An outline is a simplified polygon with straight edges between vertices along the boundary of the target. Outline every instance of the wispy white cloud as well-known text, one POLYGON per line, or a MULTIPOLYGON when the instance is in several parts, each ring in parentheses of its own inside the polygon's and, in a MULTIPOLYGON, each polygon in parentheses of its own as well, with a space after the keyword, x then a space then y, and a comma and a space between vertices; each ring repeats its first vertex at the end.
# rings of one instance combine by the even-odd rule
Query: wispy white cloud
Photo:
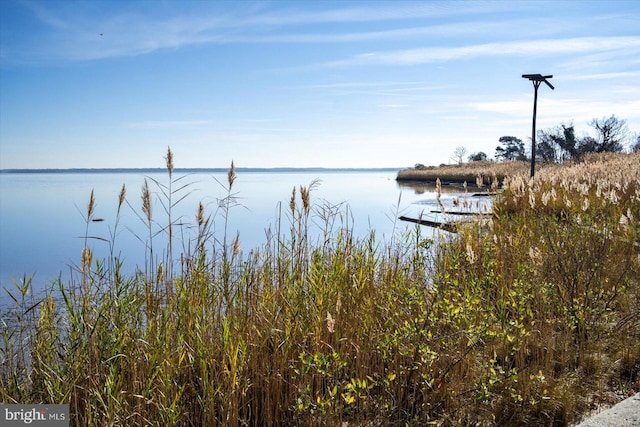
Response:
MULTIPOLYGON (((516 31, 524 26, 533 26, 533 34, 550 34, 547 26, 537 20, 528 20, 514 20, 509 22, 468 20, 451 24, 444 24, 413 26, 401 28, 374 30, 331 32, 316 32, 284 31, 277 34, 265 33, 257 33, 250 31, 236 33, 225 35, 223 41, 229 43, 338 43, 372 41, 422 40, 436 38, 441 39, 468 36, 485 36, 490 35, 494 37, 499 35, 510 36, 516 31)), ((559 27, 554 25, 557 33, 559 27)))
POLYGON ((41 4, 37 2, 27 1, 20 3, 27 8, 42 22, 46 25, 52 28, 65 30, 69 28, 69 23, 63 18, 57 15, 57 14, 41 4))
POLYGON ((476 102, 468 104, 473 110, 485 112, 491 112, 514 116, 523 116, 523 113, 528 112, 532 107, 530 100, 504 100, 502 101, 476 102))
MULTIPOLYGON (((630 119, 637 120, 640 116, 640 105, 640 99, 613 100, 601 99, 571 98, 555 99, 549 96, 538 100, 538 119, 548 123, 556 124, 574 122, 578 125, 584 124, 594 118, 615 114, 624 119, 630 119)), ((496 113, 506 118, 520 119, 531 121, 532 100, 528 98, 514 101, 509 100, 472 103, 468 105, 473 109, 480 112, 496 113)))
POLYGON ((576 57, 564 59, 558 64, 558 68, 568 73, 576 75, 582 74, 587 70, 599 70, 613 72, 620 70, 627 70, 640 67, 640 53, 638 48, 634 47, 627 49, 623 48, 604 51, 597 51, 584 54, 576 57), (611 69, 612 65, 616 68, 611 69))
MULTIPOLYGON (((516 19, 507 21, 487 20, 480 21, 478 15, 490 15, 494 9, 507 10, 511 7, 504 3, 497 5, 485 2, 443 3, 423 3, 407 2, 393 5, 355 7, 309 10, 297 10, 291 7, 266 8, 260 4, 248 3, 248 7, 226 8, 203 6, 199 3, 189 3, 189 7, 178 9, 158 7, 151 13, 144 14, 133 6, 121 8, 116 13, 92 14, 86 7, 53 9, 37 3, 26 3, 36 18, 44 24, 50 33, 47 45, 29 44, 21 47, 23 54, 37 60, 89 60, 113 57, 142 55, 161 49, 179 48, 192 45, 218 43, 337 43, 379 40, 417 40, 475 35, 512 35, 518 28, 529 27, 531 35, 564 31, 574 23, 559 25, 554 20, 516 19), (309 33, 308 28, 316 28, 316 24, 367 23, 414 23, 417 18, 430 24, 404 27, 396 25, 386 28, 339 31, 334 28, 309 33), (459 16, 460 21, 452 24, 432 24, 431 18, 459 16)), ((403 54, 420 56, 420 50, 403 54)), ((438 57, 443 53, 430 52, 438 57)), ((381 61, 386 54, 378 54, 381 61)))
POLYGON ((304 91, 307 95, 315 93, 323 95, 329 92, 341 97, 349 96, 353 95, 370 97, 375 96, 386 99, 403 99, 400 103, 404 104, 407 99, 424 99, 425 96, 429 96, 449 89, 452 85, 444 84, 431 84, 427 82, 415 81, 411 82, 387 81, 377 81, 369 82, 355 81, 345 82, 309 85, 290 87, 288 89, 299 91, 304 91))
POLYGON ((374 52, 356 55, 348 59, 322 64, 328 67, 375 65, 411 65, 494 56, 517 56, 577 54, 602 51, 620 51, 627 55, 640 51, 640 37, 625 36, 621 37, 584 37, 561 39, 550 39, 489 43, 465 46, 451 47, 433 47, 382 52, 374 52))
POLYGON ((305 25, 317 23, 342 23, 361 22, 394 21, 423 18, 434 18, 448 16, 490 14, 499 9, 503 11, 509 9, 509 5, 494 5, 483 2, 412 2, 394 2, 393 6, 388 4, 363 7, 343 7, 328 9, 306 10, 284 9, 265 12, 247 18, 243 21, 254 26, 259 24, 275 26, 286 25, 305 25))
POLYGON ((131 123, 127 125, 127 127, 136 129, 157 130, 166 130, 173 129, 177 130, 192 129, 200 129, 214 126, 216 122, 212 120, 169 120, 163 121, 159 120, 157 121, 147 121, 131 123))
POLYGON ((268 119, 253 119, 231 120, 219 121, 221 120, 203 120, 195 119, 193 120, 162 120, 135 122, 125 125, 129 128, 150 131, 203 131, 212 132, 228 136, 237 135, 239 131, 248 134, 278 134, 303 133, 309 130, 293 127, 271 126, 266 125, 275 121, 268 119))
POLYGON ((282 89, 297 90, 305 90, 327 92, 325 91, 348 92, 357 92, 370 93, 374 92, 385 93, 393 93, 400 94, 404 92, 408 92, 414 94, 420 92, 428 92, 445 90, 451 87, 451 85, 445 84, 433 84, 421 81, 409 81, 405 82, 399 81, 373 81, 369 82, 357 81, 347 81, 349 82, 323 83, 309 85, 289 86, 282 89))
POLYGON ((603 80, 627 78, 640 78, 640 71, 627 71, 625 72, 613 72, 607 73, 585 74, 576 74, 562 76, 566 79, 575 80, 603 80))

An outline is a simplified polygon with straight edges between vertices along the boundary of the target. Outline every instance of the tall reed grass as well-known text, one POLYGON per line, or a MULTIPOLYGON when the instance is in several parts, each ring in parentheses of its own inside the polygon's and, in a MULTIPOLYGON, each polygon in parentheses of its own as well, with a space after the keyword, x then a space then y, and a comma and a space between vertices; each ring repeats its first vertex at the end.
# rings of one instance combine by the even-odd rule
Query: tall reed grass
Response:
MULTIPOLYGON (((218 212, 207 213, 200 203, 190 226, 170 214, 177 201, 176 190, 188 191, 189 186, 177 185, 168 166, 168 183, 155 182, 163 199, 167 226, 156 221, 148 180, 143 186, 141 219, 148 225, 147 264, 131 277, 121 275, 121 262, 113 250, 109 261, 94 260, 86 248, 75 281, 56 284, 63 298, 55 299, 53 291, 39 300, 30 295, 28 278, 10 290, 15 305, 3 316, 0 375, 0 399, 5 403, 71 403, 72 425, 279 425, 568 425, 599 404, 640 391, 640 263, 639 236, 640 188, 639 155, 590 158, 584 163, 539 174, 532 182, 517 174, 506 180, 502 194, 495 200, 493 221, 488 230, 469 224, 460 226, 458 236, 427 238, 419 227, 384 244, 374 234, 355 236, 348 207, 312 200, 315 183, 294 188, 289 203, 261 246, 241 253, 239 238, 227 236, 226 221, 237 206, 233 185, 236 175, 232 164, 218 212), (151 245, 159 233, 169 234, 168 246, 177 228, 183 237, 179 261, 174 250, 151 245), (214 234, 213 223, 224 220, 223 235, 214 234), (312 238, 311 227, 321 227, 319 239, 312 238)), ((116 248, 118 217, 108 239, 112 248, 116 248)), ((92 219, 91 196, 86 215, 88 237, 92 219)), ((124 187, 117 202, 122 206, 127 193, 124 187)))

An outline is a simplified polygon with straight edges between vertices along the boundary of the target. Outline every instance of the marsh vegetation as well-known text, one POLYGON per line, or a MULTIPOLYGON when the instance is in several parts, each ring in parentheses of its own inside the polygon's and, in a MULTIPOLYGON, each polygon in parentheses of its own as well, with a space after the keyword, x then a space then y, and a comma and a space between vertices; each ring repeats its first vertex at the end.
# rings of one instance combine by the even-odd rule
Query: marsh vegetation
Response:
MULTIPOLYGON (((34 297, 27 278, 9 289, 15 304, 3 314, 0 375, 0 397, 3 403, 71 403, 72 425, 527 425, 568 425, 596 406, 640 391, 640 153, 587 156, 578 163, 545 168, 531 181, 521 172, 504 173, 487 230, 470 223, 460 226, 458 235, 427 236, 420 227, 382 243, 373 231, 366 237, 355 237, 347 207, 313 201, 314 184, 294 188, 288 205, 262 245, 245 254, 239 251, 237 238, 222 226, 213 234, 213 221, 225 223, 236 207, 233 164, 226 181, 227 196, 218 202, 218 212, 207 212, 201 204, 190 225, 170 214, 189 188, 173 171, 173 154, 166 153, 167 180, 145 181, 141 199, 130 199, 124 186, 116 204, 136 206, 149 233, 140 237, 147 249, 146 263, 135 275, 123 276, 117 249, 118 212, 107 240, 113 249, 109 259, 95 260, 87 244, 72 283, 55 283, 49 295, 34 297), (154 195, 160 199, 161 209, 152 210, 154 195), (165 248, 157 245, 158 235, 165 236, 165 248)), ((86 237, 90 240, 94 201, 91 196, 86 211, 86 237)))

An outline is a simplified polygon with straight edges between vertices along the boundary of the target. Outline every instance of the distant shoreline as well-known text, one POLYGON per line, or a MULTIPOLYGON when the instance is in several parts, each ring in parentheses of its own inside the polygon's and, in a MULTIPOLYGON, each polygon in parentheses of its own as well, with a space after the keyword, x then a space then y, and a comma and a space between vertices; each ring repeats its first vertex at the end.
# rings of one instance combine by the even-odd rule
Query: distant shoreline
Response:
MULTIPOLYGON (((68 169, 0 169, 0 174, 58 174, 103 173, 167 173, 167 168, 70 168, 68 169)), ((242 167, 235 167, 236 173, 277 172, 281 173, 312 172, 397 172, 403 168, 335 168, 313 167, 306 168, 284 167, 264 168, 242 167)), ((174 173, 217 173, 226 172, 230 169, 228 168, 175 168, 174 173)))

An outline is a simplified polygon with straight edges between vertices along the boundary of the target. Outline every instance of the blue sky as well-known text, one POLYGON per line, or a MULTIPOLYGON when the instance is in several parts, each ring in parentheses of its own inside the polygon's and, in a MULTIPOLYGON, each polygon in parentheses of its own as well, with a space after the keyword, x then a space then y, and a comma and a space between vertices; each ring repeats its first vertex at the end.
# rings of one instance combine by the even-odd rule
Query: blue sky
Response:
POLYGON ((242 167, 405 167, 420 163, 431 165, 450 162, 455 148, 463 145, 469 153, 483 151, 493 158, 499 137, 510 134, 529 142, 534 86, 520 75, 527 73, 553 74, 554 91, 542 85, 538 105, 538 130, 573 122, 579 136, 592 133, 588 121, 614 114, 627 122, 631 135, 640 131, 640 1, 413 1, 409 2, 303 1, 25 1, 1 0, 0 5, 0 168, 161 167, 167 146, 172 146, 177 167, 227 167, 232 160, 242 167))

